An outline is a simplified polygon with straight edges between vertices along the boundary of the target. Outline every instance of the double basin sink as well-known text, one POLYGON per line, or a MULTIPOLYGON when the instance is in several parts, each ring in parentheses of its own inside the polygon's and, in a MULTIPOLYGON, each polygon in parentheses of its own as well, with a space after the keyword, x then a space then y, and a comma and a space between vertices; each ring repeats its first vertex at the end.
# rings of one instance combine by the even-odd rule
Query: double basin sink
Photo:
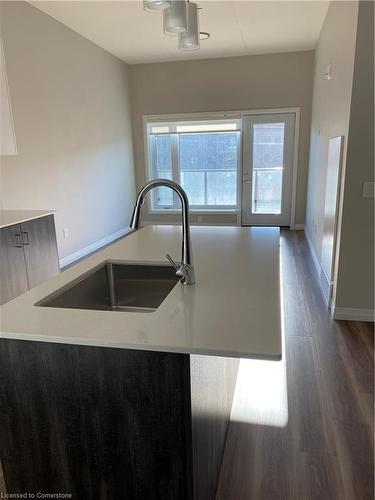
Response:
POLYGON ((135 312, 152 312, 157 309, 181 278, 177 276, 174 268, 167 264, 159 264, 123 263, 112 261, 108 261, 101 264, 36 304, 40 306, 62 308, 135 312))

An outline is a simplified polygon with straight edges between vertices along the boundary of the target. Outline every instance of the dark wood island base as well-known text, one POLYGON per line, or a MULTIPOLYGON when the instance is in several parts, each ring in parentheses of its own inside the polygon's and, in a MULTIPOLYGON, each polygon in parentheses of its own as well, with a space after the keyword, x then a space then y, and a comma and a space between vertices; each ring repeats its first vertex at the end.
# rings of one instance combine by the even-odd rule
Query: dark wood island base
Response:
POLYGON ((75 500, 214 500, 236 380, 239 360, 231 358, 99 347, 0 339, 0 453, 8 493, 68 493, 75 500))

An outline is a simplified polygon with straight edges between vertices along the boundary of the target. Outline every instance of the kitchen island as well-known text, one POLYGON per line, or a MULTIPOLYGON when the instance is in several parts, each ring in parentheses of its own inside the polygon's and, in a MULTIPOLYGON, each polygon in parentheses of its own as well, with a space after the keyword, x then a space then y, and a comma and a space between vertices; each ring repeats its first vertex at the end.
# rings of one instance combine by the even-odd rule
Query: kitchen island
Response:
POLYGON ((281 359, 281 329, 279 263, 279 230, 274 228, 191 227, 196 285, 186 286, 178 283, 154 312, 128 312, 42 307, 36 304, 103 262, 162 262, 167 251, 178 261, 181 249, 181 229, 176 226, 147 226, 63 272, 59 275, 1 307, 1 423, 0 450, 8 492, 35 491, 72 493, 73 498, 191 500, 214 500, 237 372, 238 359, 242 357, 275 360, 281 359))

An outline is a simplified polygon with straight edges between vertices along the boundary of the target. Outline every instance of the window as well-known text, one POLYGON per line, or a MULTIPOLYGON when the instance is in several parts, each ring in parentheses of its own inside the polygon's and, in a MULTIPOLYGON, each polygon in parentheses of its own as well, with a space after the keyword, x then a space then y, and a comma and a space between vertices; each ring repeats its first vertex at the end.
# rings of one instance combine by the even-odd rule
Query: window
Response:
MULTIPOLYGON (((239 202, 238 186, 240 130, 240 120, 236 119, 168 122, 159 121, 147 123, 147 141, 149 160, 149 179, 164 178, 173 180, 181 185, 187 193, 191 209, 221 210, 238 208, 239 202)), ((151 198, 151 210, 176 210, 180 208, 178 197, 173 191, 167 188, 163 187, 153 190, 151 198)))
POLYGON ((264 214, 280 214, 282 206, 282 187, 284 144, 284 123, 255 123, 253 126, 253 173, 252 212, 264 214))

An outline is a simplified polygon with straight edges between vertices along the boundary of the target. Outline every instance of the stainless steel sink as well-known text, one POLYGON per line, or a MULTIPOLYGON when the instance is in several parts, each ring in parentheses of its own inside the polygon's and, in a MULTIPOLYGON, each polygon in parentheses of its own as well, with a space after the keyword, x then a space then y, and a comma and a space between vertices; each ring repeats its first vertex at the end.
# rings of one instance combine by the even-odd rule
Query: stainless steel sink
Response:
POLYGON ((38 306, 81 309, 135 312, 152 312, 156 310, 174 287, 180 280, 174 268, 168 264, 136 263, 123 263, 108 261, 93 269, 36 304, 38 306))

